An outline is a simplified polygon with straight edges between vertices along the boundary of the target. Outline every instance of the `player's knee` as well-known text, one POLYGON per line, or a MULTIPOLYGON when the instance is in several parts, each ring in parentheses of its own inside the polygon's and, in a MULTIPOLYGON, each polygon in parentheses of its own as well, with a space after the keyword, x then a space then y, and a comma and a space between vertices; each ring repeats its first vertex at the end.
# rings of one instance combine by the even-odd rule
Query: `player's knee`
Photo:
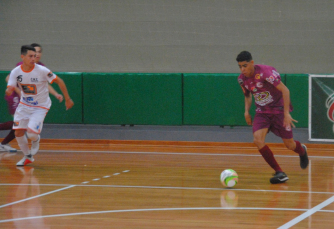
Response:
POLYGON ((285 143, 286 148, 290 150, 295 150, 296 146, 295 144, 291 143, 285 143))
POLYGON ((26 130, 18 129, 16 130, 15 131, 15 137, 22 137, 24 135, 25 131, 26 130))
POLYGON ((253 141, 255 145, 260 146, 264 145, 265 143, 262 139, 256 138, 254 138, 253 141))
POLYGON ((38 140, 38 134, 30 132, 27 132, 27 136, 30 140, 34 141, 38 140))

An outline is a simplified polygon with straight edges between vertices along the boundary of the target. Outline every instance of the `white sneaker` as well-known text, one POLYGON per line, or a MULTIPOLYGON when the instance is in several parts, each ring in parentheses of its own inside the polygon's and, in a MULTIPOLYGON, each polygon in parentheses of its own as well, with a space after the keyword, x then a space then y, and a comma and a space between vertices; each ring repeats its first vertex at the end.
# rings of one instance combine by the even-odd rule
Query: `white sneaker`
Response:
POLYGON ((28 155, 26 155, 15 165, 20 166, 24 166, 33 162, 34 160, 33 156, 30 154, 28 155))
POLYGON ((2 149, 2 151, 15 152, 17 152, 17 149, 13 148, 8 144, 1 144, 0 142, 0 149, 2 149))
POLYGON ((31 148, 30 152, 32 156, 33 155, 37 154, 37 153, 39 149, 40 136, 38 134, 38 139, 35 141, 31 141, 32 145, 31 144, 31 148))

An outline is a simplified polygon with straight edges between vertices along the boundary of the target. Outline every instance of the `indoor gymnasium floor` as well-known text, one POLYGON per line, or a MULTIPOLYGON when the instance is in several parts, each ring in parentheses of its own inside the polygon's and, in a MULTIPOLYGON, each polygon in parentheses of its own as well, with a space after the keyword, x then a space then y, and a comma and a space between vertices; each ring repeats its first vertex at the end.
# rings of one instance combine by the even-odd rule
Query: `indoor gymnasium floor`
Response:
MULTIPOLYGON (((303 171, 299 166, 299 158, 296 154, 285 149, 282 144, 269 136, 268 141, 278 160, 290 179, 286 184, 270 185, 269 180, 273 172, 265 162, 251 142, 251 129, 244 127, 195 127, 95 126, 79 126, 45 125, 39 151, 33 164, 20 168, 14 165, 23 157, 21 152, 14 153, 0 152, 0 171, 1 175, 0 188, 0 228, 150 228, 331 228, 334 224, 334 147, 330 144, 308 142, 304 130, 295 130, 295 138, 307 144, 310 161, 309 167, 303 171), (234 169, 239 174, 239 182, 234 188, 225 188, 219 181, 220 172, 228 168, 234 169), (219 138, 226 139, 219 142, 219 138)), ((16 141, 11 146, 17 147, 16 141)))

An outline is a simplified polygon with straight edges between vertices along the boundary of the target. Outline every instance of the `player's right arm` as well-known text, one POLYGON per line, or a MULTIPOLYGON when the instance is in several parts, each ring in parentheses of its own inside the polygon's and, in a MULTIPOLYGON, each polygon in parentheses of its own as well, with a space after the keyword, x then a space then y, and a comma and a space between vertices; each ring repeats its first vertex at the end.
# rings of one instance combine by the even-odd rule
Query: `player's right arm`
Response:
MULTIPOLYGON (((14 88, 15 92, 19 95, 19 98, 21 96, 21 92, 19 88, 17 87, 14 88)), ((5 79, 8 84, 9 76, 11 75, 7 75, 6 79, 5 79)), ((11 95, 11 94, 10 93, 10 95, 11 95)))
POLYGON ((248 93, 248 95, 245 94, 245 112, 244 114, 246 122, 248 125, 252 125, 252 118, 249 112, 250 108, 252 104, 252 97, 251 93, 248 93))
MULTIPOLYGON (((14 91, 16 87, 15 77, 13 80, 13 77, 9 77, 11 76, 11 73, 8 77, 8 81, 7 86, 5 93, 8 96, 10 96, 14 91)), ((7 78, 6 79, 7 81, 7 78)))
POLYGON ((245 112, 244 114, 246 122, 248 125, 252 125, 252 118, 249 112, 250 109, 252 104, 252 95, 248 89, 244 86, 244 82, 242 78, 241 79, 239 75, 238 79, 239 85, 240 85, 242 90, 245 97, 244 102, 245 100, 245 112))

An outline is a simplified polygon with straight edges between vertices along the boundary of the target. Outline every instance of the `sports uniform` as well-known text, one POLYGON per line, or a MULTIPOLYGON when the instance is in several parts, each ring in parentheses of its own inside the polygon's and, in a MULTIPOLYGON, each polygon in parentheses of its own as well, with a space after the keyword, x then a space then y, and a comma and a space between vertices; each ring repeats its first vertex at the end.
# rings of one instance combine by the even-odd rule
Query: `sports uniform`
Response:
MULTIPOLYGON (((4 123, 1 123, 0 126, 0 130, 10 130, 10 131, 0 144, 0 150, 11 152, 17 152, 17 150, 9 145, 9 141, 10 143, 14 138, 15 140, 15 131, 12 129, 13 125, 13 121, 8 121, 4 123)), ((8 110, 10 115, 14 115, 17 108, 19 104, 20 100, 20 96, 14 91, 13 92, 11 95, 5 95, 5 99, 7 103, 8 107, 8 110)), ((15 65, 18 66, 22 65, 23 62, 22 61, 18 63, 15 65)), ((43 66, 45 65, 41 62, 36 63, 43 66)))
POLYGON ((300 166, 303 170, 307 167, 309 162, 307 154, 306 146, 297 141, 294 141, 291 126, 294 126, 293 122, 296 122, 289 113, 293 110, 290 101, 289 89, 282 83, 280 75, 273 66, 261 65, 255 65, 251 55, 248 51, 243 51, 236 57, 241 73, 238 78, 238 81, 242 89, 245 96, 245 118, 248 125, 253 125, 253 130, 254 142, 263 157, 270 167, 274 169, 275 173, 273 177, 269 180, 272 184, 283 183, 289 179, 277 162, 270 148, 265 143, 265 138, 269 130, 282 139, 287 148, 299 154, 300 160, 300 166), (253 95, 256 107, 256 113, 253 122, 249 112, 252 102, 251 94, 253 95))
POLYGON ((44 119, 46 114, 50 108, 51 104, 51 100, 49 96, 48 83, 53 83, 57 76, 51 72, 48 68, 37 64, 35 64, 33 69, 29 72, 23 71, 21 65, 16 67, 11 71, 10 76, 8 82, 8 86, 16 87, 17 84, 21 91, 21 96, 20 103, 17 108, 14 117, 14 122, 13 129, 25 129, 29 128, 34 132, 38 134, 41 132, 43 124, 44 119))
MULTIPOLYGON (((256 114, 254 118, 253 125, 253 132, 254 132, 260 129, 267 128, 271 131, 276 135, 282 138, 288 139, 293 137, 291 128, 287 129, 283 127, 284 113, 282 92, 275 87, 281 82, 281 78, 279 73, 273 67, 265 65, 254 65, 254 69, 255 69, 253 77, 247 77, 242 74, 239 74, 238 81, 242 88, 245 96, 249 96, 249 93, 253 94, 255 102, 256 108, 256 114)), ((292 107, 290 103, 290 112, 292 111, 292 107)))
MULTIPOLYGON (((14 114, 14 119, 13 130, 15 130, 15 137, 20 148, 24 155, 24 157, 15 165, 20 166, 24 166, 34 161, 33 156, 37 153, 39 149, 40 135, 45 117, 51 105, 51 100, 49 96, 49 88, 48 83, 52 84, 53 82, 57 83, 64 96, 66 109, 70 109, 74 104, 73 100, 70 97, 65 84, 63 80, 55 75, 47 68, 35 63, 37 58, 35 46, 31 45, 25 45, 21 46, 21 51, 22 65, 18 66, 11 71, 9 77, 6 92, 5 90, 6 95, 11 95, 15 89, 15 87, 19 87, 21 95, 20 102, 14 114), (29 151, 28 139, 31 139, 31 147, 29 151)), ((62 102, 63 96, 55 96, 62 102)))

